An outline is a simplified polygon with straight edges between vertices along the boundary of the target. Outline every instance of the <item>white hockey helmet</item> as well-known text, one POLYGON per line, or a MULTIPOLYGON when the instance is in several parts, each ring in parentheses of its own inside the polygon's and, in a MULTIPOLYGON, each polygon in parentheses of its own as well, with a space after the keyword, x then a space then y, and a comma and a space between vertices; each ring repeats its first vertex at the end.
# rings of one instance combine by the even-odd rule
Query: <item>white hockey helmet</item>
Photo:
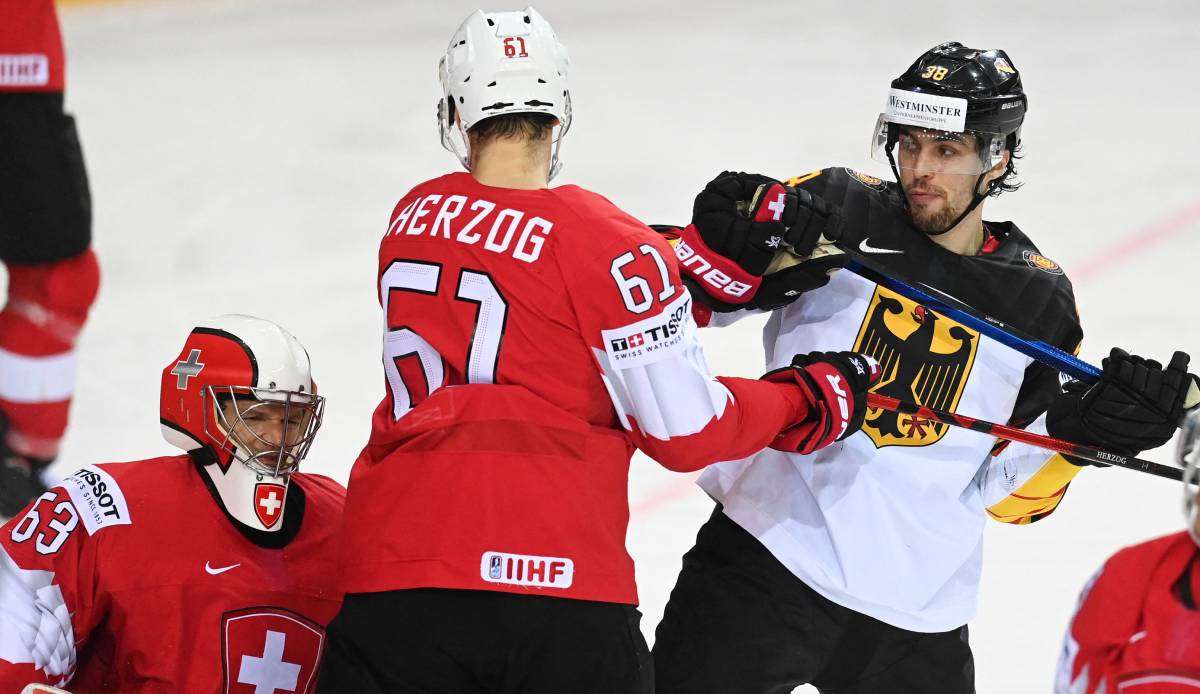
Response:
POLYGON ((469 139, 466 134, 471 127, 488 117, 519 113, 541 113, 554 116, 559 121, 549 175, 552 179, 560 169, 559 150, 572 118, 568 78, 569 59, 566 49, 558 40, 552 26, 531 6, 521 11, 486 13, 479 9, 466 18, 455 33, 438 67, 443 93, 437 112, 442 145, 457 156, 465 168, 470 169, 469 139), (456 130, 462 147, 453 139, 456 130))
POLYGON ((316 393, 308 354, 296 338, 275 323, 248 315, 230 314, 208 320, 192 329, 178 356, 163 368, 160 399, 160 420, 166 441, 226 470, 235 460, 262 474, 280 477, 295 471, 307 453, 322 422, 324 399, 316 393), (253 413, 273 403, 283 408, 284 427, 277 441, 266 441, 246 421, 253 413), (233 408, 223 407, 232 401, 233 408))
POLYGON ((1188 532, 1196 544, 1200 546, 1200 536, 1196 531, 1197 518, 1200 514, 1200 509, 1196 497, 1200 489, 1200 409, 1195 409, 1185 416, 1177 441, 1176 454, 1176 463, 1183 468, 1184 496, 1184 508, 1188 532))

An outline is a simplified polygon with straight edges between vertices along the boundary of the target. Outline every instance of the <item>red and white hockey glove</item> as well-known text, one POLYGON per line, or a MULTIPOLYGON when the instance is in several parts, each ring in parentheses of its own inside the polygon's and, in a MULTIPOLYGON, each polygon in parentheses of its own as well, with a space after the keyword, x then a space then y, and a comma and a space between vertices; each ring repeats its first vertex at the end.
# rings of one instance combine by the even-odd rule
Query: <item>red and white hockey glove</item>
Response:
POLYGON ((791 188, 768 176, 726 171, 711 181, 695 199, 692 223, 680 232, 680 241, 674 244, 682 276, 698 299, 717 311, 730 311, 746 308, 774 309, 787 304, 803 291, 822 285, 828 281, 828 271, 844 264, 830 264, 827 258, 819 260, 820 268, 812 269, 811 256, 820 244, 835 241, 840 237, 841 213, 819 197, 799 188, 791 188), (785 252, 785 248, 803 258, 804 267, 792 268, 773 276, 772 262, 785 252))
POLYGON ((880 379, 881 371, 879 364, 871 357, 853 352, 812 352, 806 355, 795 355, 790 366, 766 373, 762 378, 774 382, 795 383, 801 388, 809 404, 809 412, 801 421, 780 433, 770 447, 782 451, 809 454, 855 433, 863 425, 866 409, 866 395, 871 385, 880 379))
POLYGON ((695 287, 700 288, 714 311, 731 311, 746 307, 752 300, 772 259, 783 246, 788 227, 796 219, 797 199, 795 192, 776 180, 761 175, 727 171, 710 181, 695 199, 692 221, 682 232, 675 249, 682 277, 695 287))

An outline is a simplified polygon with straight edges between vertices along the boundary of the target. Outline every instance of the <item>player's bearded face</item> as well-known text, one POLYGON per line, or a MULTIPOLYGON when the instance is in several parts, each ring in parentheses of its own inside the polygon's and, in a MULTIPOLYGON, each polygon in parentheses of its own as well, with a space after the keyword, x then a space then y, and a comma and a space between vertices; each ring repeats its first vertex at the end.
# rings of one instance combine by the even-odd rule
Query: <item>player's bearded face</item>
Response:
POLYGON ((927 234, 939 234, 945 232, 970 204, 973 198, 973 187, 978 179, 979 161, 975 136, 969 133, 946 133, 915 128, 905 128, 900 134, 896 152, 896 161, 900 179, 914 225, 927 234))

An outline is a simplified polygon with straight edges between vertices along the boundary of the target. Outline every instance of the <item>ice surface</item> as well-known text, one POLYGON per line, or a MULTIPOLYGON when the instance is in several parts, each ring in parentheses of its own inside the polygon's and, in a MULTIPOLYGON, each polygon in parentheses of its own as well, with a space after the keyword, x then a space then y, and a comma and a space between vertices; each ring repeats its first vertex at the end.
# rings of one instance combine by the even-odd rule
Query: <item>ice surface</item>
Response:
MULTIPOLYGON (((439 147, 434 116, 437 61, 456 25, 475 6, 464 1, 430 2, 282 0, 74 3, 61 13, 68 50, 68 107, 77 114, 95 199, 95 236, 104 271, 104 287, 79 347, 80 372, 72 425, 58 470, 97 461, 134 459, 168 451, 157 429, 158 376, 194 320, 232 310, 261 315, 287 326, 308 346, 330 409, 308 467, 345 481, 382 391, 374 255, 393 204, 412 184, 456 168, 456 161, 439 147)), ((681 3, 545 1, 539 5, 570 49, 576 121, 563 147, 563 181, 591 187, 646 221, 685 221, 698 187, 723 168, 756 170, 784 177, 837 163, 883 174, 868 158, 868 140, 890 80, 922 51, 945 39, 1007 50, 1022 72, 1030 99, 1022 191, 986 205, 989 219, 1015 219, 1046 253, 1074 274, 1087 339, 1082 356, 1096 362, 1115 344, 1162 358, 1175 346, 1200 350, 1195 304, 1200 256, 1200 156, 1195 120, 1200 4, 1187 0, 1139 6, 1107 0, 1084 3, 847 2, 681 3)), ((1048 690, 1062 631, 1081 584, 1115 548, 1181 528, 1180 491, 1172 482, 1116 470, 1085 470, 1054 517, 1029 527, 991 527, 979 617, 971 624, 981 694, 1048 690)), ((696 487, 639 456, 632 475, 629 545, 635 558, 649 640, 686 550, 712 505, 696 487)), ((712 365, 721 374, 756 376, 763 359, 756 322, 704 336, 712 365)), ((1166 448, 1148 456, 1167 461, 1166 448)))

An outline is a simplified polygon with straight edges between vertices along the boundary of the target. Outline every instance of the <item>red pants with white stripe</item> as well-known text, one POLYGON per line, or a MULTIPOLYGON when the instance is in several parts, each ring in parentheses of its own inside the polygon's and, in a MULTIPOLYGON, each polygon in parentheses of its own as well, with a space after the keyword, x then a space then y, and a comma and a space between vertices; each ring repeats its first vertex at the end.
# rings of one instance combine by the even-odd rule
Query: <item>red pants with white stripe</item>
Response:
POLYGON ((95 254, 90 249, 72 258, 38 265, 8 265, 8 301, 0 315, 0 411, 8 421, 7 444, 15 452, 29 458, 48 460, 55 458, 68 421, 68 410, 74 389, 75 375, 74 345, 99 287, 99 269, 95 254))

